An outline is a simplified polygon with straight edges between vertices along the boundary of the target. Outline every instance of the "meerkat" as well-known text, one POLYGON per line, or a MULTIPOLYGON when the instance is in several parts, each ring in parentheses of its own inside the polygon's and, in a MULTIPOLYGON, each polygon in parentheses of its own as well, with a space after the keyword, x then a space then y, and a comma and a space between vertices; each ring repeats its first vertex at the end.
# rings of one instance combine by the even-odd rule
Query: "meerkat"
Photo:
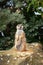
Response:
POLYGON ((15 34, 15 49, 19 51, 25 51, 26 49, 26 41, 25 32, 23 30, 23 25, 22 24, 18 24, 16 27, 17 30, 15 34))

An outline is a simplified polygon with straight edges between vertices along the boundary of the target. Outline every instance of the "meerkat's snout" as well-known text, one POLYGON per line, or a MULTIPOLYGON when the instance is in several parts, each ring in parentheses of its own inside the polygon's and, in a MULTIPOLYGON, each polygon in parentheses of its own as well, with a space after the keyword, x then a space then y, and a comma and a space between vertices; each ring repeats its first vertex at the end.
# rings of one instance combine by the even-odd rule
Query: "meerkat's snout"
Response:
POLYGON ((21 30, 23 30, 23 25, 22 24, 18 24, 16 27, 16 29, 21 30))

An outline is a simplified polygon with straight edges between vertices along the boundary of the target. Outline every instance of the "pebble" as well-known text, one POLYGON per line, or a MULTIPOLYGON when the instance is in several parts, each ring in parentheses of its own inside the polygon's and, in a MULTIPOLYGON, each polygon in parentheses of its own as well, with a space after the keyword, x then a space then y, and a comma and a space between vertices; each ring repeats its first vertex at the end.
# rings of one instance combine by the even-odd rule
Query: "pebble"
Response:
POLYGON ((29 65, 29 63, 26 64, 29 65))
POLYGON ((14 60, 18 59, 16 58, 15 56, 14 60))
POLYGON ((9 59, 7 62, 7 65, 10 61, 9 59))
POLYGON ((7 54, 7 56, 10 56, 10 54, 7 54))
POLYGON ((0 59, 3 60, 3 58, 0 59))

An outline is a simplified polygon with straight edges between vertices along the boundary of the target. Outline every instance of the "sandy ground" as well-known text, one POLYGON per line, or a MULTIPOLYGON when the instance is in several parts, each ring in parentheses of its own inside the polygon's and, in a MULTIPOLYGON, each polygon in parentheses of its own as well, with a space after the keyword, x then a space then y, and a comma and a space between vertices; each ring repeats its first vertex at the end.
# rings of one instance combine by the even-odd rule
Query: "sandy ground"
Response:
POLYGON ((36 44, 33 43, 31 44, 27 44, 27 51, 20 52, 20 51, 15 50, 14 46, 9 50, 3 51, 5 50, 1 51, 0 52, 0 65, 43 65, 43 53, 42 46, 38 43, 34 43, 36 44))

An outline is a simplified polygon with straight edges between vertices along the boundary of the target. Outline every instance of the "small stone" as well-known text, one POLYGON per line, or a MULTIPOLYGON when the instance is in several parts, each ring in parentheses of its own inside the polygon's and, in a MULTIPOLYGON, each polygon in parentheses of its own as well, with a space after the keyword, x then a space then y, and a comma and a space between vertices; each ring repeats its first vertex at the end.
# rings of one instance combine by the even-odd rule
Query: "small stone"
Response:
POLYGON ((9 59, 7 62, 7 65, 10 61, 9 59))
POLYGON ((26 54, 30 56, 30 55, 34 53, 32 51, 31 53, 29 52, 27 53, 26 54))
POLYGON ((25 56, 25 54, 21 53, 21 56, 25 56))
POLYGON ((32 58, 32 54, 30 57, 32 58))
POLYGON ((40 57, 43 57, 43 55, 40 55, 40 57))
POLYGON ((15 56, 14 60, 18 59, 16 58, 15 56))
POLYGON ((10 56, 10 54, 7 54, 7 56, 10 56))
POLYGON ((0 59, 3 60, 3 58, 0 59))
POLYGON ((32 56, 30 56, 30 61, 32 61, 32 56))
POLYGON ((39 55, 40 55, 40 53, 36 53, 39 55))
POLYGON ((27 65, 29 65, 28 62, 27 65))

